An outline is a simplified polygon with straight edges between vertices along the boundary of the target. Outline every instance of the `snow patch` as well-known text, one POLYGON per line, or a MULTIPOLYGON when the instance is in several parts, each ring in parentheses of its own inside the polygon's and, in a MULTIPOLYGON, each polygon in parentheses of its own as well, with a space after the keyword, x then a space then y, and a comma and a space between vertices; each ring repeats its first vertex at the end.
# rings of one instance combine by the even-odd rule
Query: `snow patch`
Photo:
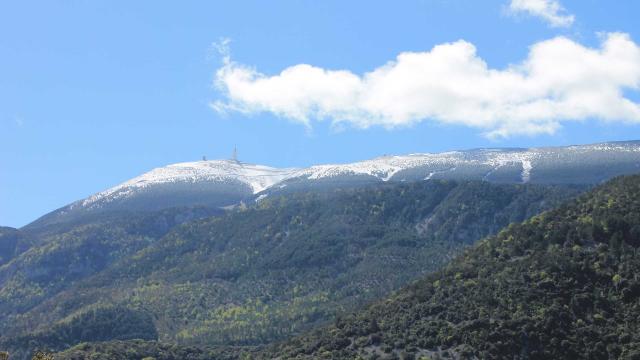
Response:
POLYGON ((522 162, 522 171, 521 175, 522 181, 523 183, 527 183, 530 181, 530 177, 532 168, 532 164, 530 160, 523 159, 522 162))

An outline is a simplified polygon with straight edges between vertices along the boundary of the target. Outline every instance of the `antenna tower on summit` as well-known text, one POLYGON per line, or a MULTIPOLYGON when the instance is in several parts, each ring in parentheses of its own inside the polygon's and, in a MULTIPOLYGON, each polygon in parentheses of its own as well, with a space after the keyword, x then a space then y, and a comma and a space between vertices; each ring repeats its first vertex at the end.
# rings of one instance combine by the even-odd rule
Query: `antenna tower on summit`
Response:
POLYGON ((232 155, 231 160, 235 162, 239 162, 237 154, 237 148, 235 145, 233 151, 232 155))

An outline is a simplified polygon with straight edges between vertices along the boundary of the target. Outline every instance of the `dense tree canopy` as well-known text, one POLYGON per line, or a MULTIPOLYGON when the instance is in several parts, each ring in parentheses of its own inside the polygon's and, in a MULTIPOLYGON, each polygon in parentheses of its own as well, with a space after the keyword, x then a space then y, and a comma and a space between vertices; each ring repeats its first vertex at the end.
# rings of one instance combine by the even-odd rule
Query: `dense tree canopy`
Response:
POLYGON ((572 202, 555 210, 541 214, 521 224, 510 226, 495 236, 489 238, 453 261, 443 270, 431 274, 384 301, 378 302, 364 310, 339 319, 330 327, 273 347, 262 354, 262 358, 382 359, 447 358, 451 357, 493 359, 515 358, 524 359, 636 359, 640 358, 640 222, 640 175, 615 179, 572 202))
MULTIPOLYGON (((0 275, 8 276, 0 293, 0 307, 8 308, 3 337, 7 343, 26 344, 15 340, 45 333, 60 322, 105 304, 151 315, 159 341, 182 344, 205 345, 245 345, 264 344, 301 333, 391 292, 426 273, 438 269, 468 245, 508 224, 531 216, 577 193, 574 188, 525 185, 500 185, 478 182, 428 181, 408 184, 394 184, 268 197, 255 206, 241 207, 224 215, 185 223, 158 240, 153 223, 163 224, 161 215, 106 220, 72 227, 57 235, 56 229, 48 229, 48 240, 24 253, 9 264, 14 270, 0 268, 0 275)), ((83 337, 65 340, 49 338, 51 348, 79 343, 83 337)))

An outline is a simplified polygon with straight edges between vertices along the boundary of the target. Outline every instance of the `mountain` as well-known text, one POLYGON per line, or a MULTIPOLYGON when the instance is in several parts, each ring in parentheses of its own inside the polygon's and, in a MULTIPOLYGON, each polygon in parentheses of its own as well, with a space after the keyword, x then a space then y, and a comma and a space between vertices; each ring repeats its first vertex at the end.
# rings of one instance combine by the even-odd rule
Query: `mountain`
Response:
POLYGON ((249 199, 255 194, 281 181, 292 173, 293 169, 278 169, 265 166, 246 164, 231 160, 214 160, 173 164, 162 168, 157 168, 114 187, 70 204, 44 216, 24 228, 41 232, 43 228, 62 223, 71 223, 104 217, 105 213, 114 213, 152 211, 185 206, 196 206, 221 208, 237 204, 244 199, 249 199))
POLYGON ((46 239, 0 268, 0 347, 24 354, 35 347, 60 350, 83 341, 125 340, 145 329, 154 329, 146 339, 186 345, 257 345, 279 340, 308 330, 391 292, 427 273, 438 269, 467 246, 510 223, 523 220, 576 195, 582 189, 568 186, 494 184, 476 181, 429 180, 420 182, 386 183, 353 188, 300 192, 270 196, 255 204, 166 228, 168 232, 152 233, 160 213, 145 213, 81 225, 46 239), (122 314, 107 327, 101 320, 115 313, 122 314))
POLYGON ((281 169, 229 160, 221 160, 180 163, 158 168, 121 184, 64 207, 44 216, 26 227, 31 229, 64 222, 72 222, 84 217, 100 216, 106 212, 159 210, 167 207, 188 206, 226 207, 280 193, 385 182, 418 181, 428 179, 479 180, 500 183, 574 184, 596 184, 618 175, 638 173, 640 169, 640 141, 630 141, 575 146, 522 149, 481 149, 430 154, 414 154, 403 156, 388 156, 350 164, 320 165, 299 169, 291 168, 281 169))
POLYGON ((614 179, 566 205, 511 226, 480 243, 439 271, 433 273, 388 298, 350 315, 339 318, 333 325, 272 347, 261 354, 253 354, 251 358, 278 359, 429 359, 640 359, 640 176, 628 176, 614 179))
POLYGON ((417 278, 438 269, 476 241, 513 222, 523 220, 576 195, 585 188, 619 174, 635 173, 640 169, 640 141, 553 148, 525 149, 489 149, 385 157, 351 164, 314 166, 306 169, 279 169, 227 160, 175 164, 155 170, 53 212, 20 229, 0 228, 0 348, 9 348, 25 356, 35 345, 61 350, 82 341, 128 340, 145 331, 147 340, 188 345, 254 346, 278 341, 303 332, 386 295, 417 278), (112 316, 114 321, 104 330, 100 322, 112 316))

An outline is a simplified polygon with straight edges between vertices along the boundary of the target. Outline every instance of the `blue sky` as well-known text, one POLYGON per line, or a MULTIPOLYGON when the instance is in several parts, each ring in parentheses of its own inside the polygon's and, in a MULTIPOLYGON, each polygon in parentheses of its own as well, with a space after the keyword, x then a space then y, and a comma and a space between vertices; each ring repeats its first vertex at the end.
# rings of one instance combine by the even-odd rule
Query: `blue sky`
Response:
MULTIPOLYGON (((395 2, 371 1, 236 1, 230 2, 192 1, 175 6, 166 1, 90 1, 6 2, 0 5, 0 225, 21 226, 54 209, 157 167, 171 163, 208 158, 227 158, 236 144, 241 160, 275 166, 305 166, 318 163, 351 162, 381 155, 485 147, 561 145, 616 140, 640 139, 640 125, 631 119, 602 121, 589 110, 575 121, 563 122, 561 116, 552 124, 538 118, 517 123, 505 118, 520 116, 516 111, 486 115, 492 126, 470 124, 448 108, 439 116, 422 118, 422 108, 407 116, 398 115, 398 127, 384 122, 396 112, 377 112, 348 103, 334 111, 317 105, 297 118, 293 115, 308 98, 290 106, 280 98, 259 99, 230 89, 228 79, 215 74, 224 67, 223 57, 214 45, 228 38, 231 66, 268 80, 288 68, 305 63, 323 71, 344 70, 357 80, 396 59, 400 53, 432 54, 434 46, 462 41, 476 49, 472 59, 482 59, 488 68, 500 71, 528 60, 531 46, 562 36, 576 46, 599 50, 609 32, 625 33, 628 45, 640 42, 640 29, 637 23, 640 1, 561 0, 562 16, 573 16, 571 24, 554 24, 539 14, 509 9, 510 0, 424 0, 395 2), (544 130, 520 131, 533 122, 544 130), (214 103, 226 105, 225 112, 217 111, 210 106, 214 103), (507 129, 498 136, 487 136, 497 129, 507 129), (339 122, 341 115, 350 121, 339 122)), ((638 91, 632 88, 619 88, 630 102, 640 102, 638 91)), ((276 86, 266 85, 269 92, 281 90, 276 86)), ((325 101, 314 96, 312 88, 310 101, 325 101)))

